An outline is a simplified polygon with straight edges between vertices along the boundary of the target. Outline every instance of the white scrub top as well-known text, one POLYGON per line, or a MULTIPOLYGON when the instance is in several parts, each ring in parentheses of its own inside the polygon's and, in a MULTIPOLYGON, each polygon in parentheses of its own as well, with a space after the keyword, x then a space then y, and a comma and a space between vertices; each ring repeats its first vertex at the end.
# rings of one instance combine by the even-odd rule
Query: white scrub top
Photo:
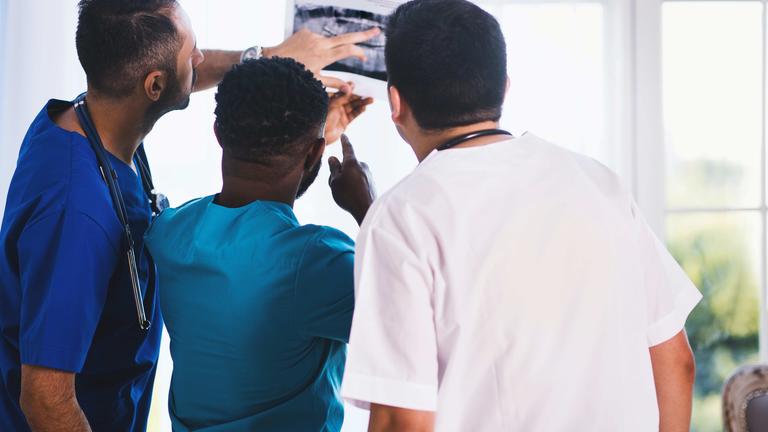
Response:
POLYGON ((436 412, 436 431, 523 431, 527 432, 588 431, 658 431, 658 412, 649 348, 678 334, 701 295, 643 219, 628 192, 622 188, 616 175, 599 163, 529 135, 481 147, 432 152, 413 173, 372 206, 359 235, 356 253, 356 304, 342 393, 349 401, 363 407, 371 403, 436 412))

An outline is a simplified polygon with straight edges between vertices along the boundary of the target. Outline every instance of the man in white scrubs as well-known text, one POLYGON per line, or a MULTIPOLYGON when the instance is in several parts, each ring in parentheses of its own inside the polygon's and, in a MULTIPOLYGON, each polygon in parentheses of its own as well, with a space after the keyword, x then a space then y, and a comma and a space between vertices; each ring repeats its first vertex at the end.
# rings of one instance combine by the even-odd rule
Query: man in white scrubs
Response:
POLYGON ((497 21, 478 7, 464 0, 415 0, 398 8, 387 27, 387 51, 392 117, 402 137, 409 143, 421 163, 410 176, 373 204, 363 224, 356 248, 356 302, 342 395, 355 404, 371 409, 370 431, 429 431, 614 432, 689 431, 695 365, 684 329, 686 318, 702 297, 641 216, 635 203, 613 172, 598 163, 529 134, 514 138, 497 129, 507 83, 505 42, 497 21))

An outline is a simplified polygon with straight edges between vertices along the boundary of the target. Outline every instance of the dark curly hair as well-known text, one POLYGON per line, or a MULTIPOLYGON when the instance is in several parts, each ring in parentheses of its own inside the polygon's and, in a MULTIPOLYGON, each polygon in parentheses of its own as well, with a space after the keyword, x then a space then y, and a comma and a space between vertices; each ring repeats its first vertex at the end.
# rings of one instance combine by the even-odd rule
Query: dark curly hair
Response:
POLYGON ((216 96, 217 106, 215 110, 217 135, 226 155, 241 160, 268 165, 274 164, 277 158, 293 160, 310 143, 317 138, 328 111, 329 99, 324 86, 301 64, 291 59, 274 57, 272 58, 247 61, 228 72, 219 86, 216 96))
POLYGON ((87 76, 89 85, 94 89, 112 97, 123 97, 129 95, 138 84, 153 70, 161 70, 175 77, 176 73, 177 56, 182 44, 182 40, 171 17, 174 9, 178 6, 177 0, 80 0, 79 5, 79 15, 76 36, 76 44, 79 60, 87 76))

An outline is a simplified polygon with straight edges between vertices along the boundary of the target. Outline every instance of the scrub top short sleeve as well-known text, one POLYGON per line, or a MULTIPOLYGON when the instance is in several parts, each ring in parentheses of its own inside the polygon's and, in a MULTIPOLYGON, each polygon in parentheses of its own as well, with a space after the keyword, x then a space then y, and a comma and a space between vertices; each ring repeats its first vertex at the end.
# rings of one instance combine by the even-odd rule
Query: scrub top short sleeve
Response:
POLYGON ((21 295, 24 299, 20 317, 20 349, 21 363, 79 373, 82 369, 104 306, 111 275, 114 270, 118 253, 100 226, 88 216, 74 209, 68 209, 42 218, 25 228, 18 242, 21 295))
POLYGON ((688 316, 701 299, 702 295, 670 253, 653 232, 641 215, 637 206, 633 203, 632 208, 639 239, 639 250, 645 277, 644 285, 646 290, 648 323, 647 334, 648 346, 652 347, 667 341, 683 330, 688 316))
POLYGON ((438 358, 433 305, 433 282, 429 266, 414 249, 417 229, 409 228, 408 212, 404 211, 399 219, 389 212, 372 211, 362 229, 357 241, 355 276, 357 297, 343 388, 343 396, 359 407, 366 408, 372 403, 424 411, 435 411, 437 407, 438 381, 438 358))
POLYGON ((335 340, 348 343, 354 305, 354 243, 349 237, 337 230, 323 227, 308 243, 303 253, 297 274, 294 294, 296 305, 296 321, 300 330, 309 336, 335 340))

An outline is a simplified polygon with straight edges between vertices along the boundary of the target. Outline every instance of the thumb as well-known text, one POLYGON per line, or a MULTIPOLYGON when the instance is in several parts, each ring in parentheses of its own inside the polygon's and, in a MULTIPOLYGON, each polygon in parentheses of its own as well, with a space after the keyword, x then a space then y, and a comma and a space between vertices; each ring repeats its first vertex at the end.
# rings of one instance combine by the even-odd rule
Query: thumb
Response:
POLYGON ((318 74, 317 78, 321 81, 326 88, 330 88, 338 90, 342 94, 347 94, 351 93, 352 89, 349 83, 341 79, 334 77, 322 75, 318 74))

